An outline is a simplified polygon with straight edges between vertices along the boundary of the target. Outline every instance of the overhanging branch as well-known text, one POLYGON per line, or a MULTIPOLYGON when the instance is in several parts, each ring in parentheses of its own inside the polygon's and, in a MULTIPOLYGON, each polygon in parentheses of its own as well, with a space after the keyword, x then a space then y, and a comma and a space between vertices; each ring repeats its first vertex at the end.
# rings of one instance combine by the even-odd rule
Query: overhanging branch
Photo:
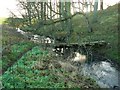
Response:
POLYGON ((65 21, 72 18, 77 15, 83 15, 85 18, 88 24, 89 24, 89 21, 87 16, 85 16, 87 15, 81 12, 77 12, 73 15, 69 16, 65 18, 63 18, 59 20, 57 20, 53 22, 48 23, 44 23, 44 25, 49 25, 54 24, 60 22, 65 21))
POLYGON ((65 21, 72 18, 77 15, 83 15, 85 17, 87 24, 89 28, 89 32, 92 32, 92 28, 90 24, 89 20, 85 13, 80 12, 76 12, 75 14, 62 19, 54 21, 52 19, 52 22, 48 23, 47 22, 42 24, 46 25, 50 25, 64 21, 65 21))

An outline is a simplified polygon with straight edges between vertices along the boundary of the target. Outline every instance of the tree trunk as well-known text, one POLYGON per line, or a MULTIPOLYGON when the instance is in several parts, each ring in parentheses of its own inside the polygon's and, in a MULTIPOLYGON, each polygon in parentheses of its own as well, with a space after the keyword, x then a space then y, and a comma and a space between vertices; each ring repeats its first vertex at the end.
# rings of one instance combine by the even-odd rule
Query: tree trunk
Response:
POLYGON ((44 2, 44 8, 43 12, 44 22, 46 21, 46 2, 44 2))
POLYGON ((28 9, 27 7, 28 16, 29 26, 31 26, 32 25, 31 20, 32 22, 31 17, 31 4, 30 6, 31 2, 27 2, 27 5, 28 9))
POLYGON ((43 20, 44 15, 43 17, 44 14, 43 11, 44 13, 43 8, 44 10, 43 5, 44 7, 43 2, 41 2, 41 14, 40 12, 41 16, 41 20, 43 20))
POLYGON ((97 16, 98 4, 98 0, 95 0, 94 5, 94 10, 93 21, 94 23, 97 22, 97 16))
MULTIPOLYGON (((64 19, 64 2, 60 1, 62 2, 59 2, 59 9, 60 17, 60 21, 63 17, 64 19)), ((61 23, 62 30, 66 29, 65 28, 65 24, 66 23, 62 22, 61 23)))
POLYGON ((100 10, 103 10, 103 0, 100 0, 100 10))
MULTIPOLYGON (((67 41, 68 45, 70 42, 70 38, 72 34, 72 29, 73 31, 72 26, 72 24, 71 19, 67 19, 69 20, 66 20, 66 28, 68 36, 67 37, 67 41)), ((65 12, 66 10, 65 18, 69 17, 70 15, 71 17, 71 2, 66 2, 65 5, 65 12)))

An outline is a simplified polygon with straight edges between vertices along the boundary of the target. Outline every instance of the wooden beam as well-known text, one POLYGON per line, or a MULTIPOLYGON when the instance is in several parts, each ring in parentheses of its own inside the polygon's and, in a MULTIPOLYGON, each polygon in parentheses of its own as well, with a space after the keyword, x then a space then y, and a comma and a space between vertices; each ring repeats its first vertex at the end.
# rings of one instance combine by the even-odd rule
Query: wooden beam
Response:
POLYGON ((108 43, 104 41, 95 41, 93 42, 85 42, 80 44, 78 43, 70 43, 69 45, 66 43, 59 43, 54 45, 54 47, 65 47, 78 46, 89 46, 102 45, 107 45, 108 43))

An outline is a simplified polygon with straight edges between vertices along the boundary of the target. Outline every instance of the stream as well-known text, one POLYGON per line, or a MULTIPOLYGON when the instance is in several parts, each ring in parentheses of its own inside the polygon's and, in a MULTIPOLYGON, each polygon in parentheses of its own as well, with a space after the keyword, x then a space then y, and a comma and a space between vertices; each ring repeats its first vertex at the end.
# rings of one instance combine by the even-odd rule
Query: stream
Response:
POLYGON ((119 75, 120 77, 120 70, 119 72, 118 67, 114 67, 117 66, 111 62, 110 62, 107 60, 104 61, 93 61, 93 62, 89 64, 85 63, 86 64, 82 65, 82 71, 83 75, 88 76, 96 81, 98 85, 102 88, 115 88, 120 87, 120 82, 119 84, 120 79, 119 75))

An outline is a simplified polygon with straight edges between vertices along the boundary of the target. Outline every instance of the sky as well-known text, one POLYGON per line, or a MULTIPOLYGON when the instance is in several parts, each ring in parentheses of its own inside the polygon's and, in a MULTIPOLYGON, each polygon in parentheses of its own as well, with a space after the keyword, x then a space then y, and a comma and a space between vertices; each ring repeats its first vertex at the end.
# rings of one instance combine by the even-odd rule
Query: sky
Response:
MULTIPOLYGON (((19 15, 18 12, 17 2, 18 3, 16 0, 0 0, 0 17, 9 17, 10 15, 9 10, 10 10, 16 14, 17 15, 19 15)), ((103 0, 104 2, 104 6, 106 9, 107 5, 113 5, 120 1, 120 0, 103 0)), ((76 0, 72 0, 74 1, 76 0)), ((98 1, 99 1, 100 0, 98 0, 98 1)))

